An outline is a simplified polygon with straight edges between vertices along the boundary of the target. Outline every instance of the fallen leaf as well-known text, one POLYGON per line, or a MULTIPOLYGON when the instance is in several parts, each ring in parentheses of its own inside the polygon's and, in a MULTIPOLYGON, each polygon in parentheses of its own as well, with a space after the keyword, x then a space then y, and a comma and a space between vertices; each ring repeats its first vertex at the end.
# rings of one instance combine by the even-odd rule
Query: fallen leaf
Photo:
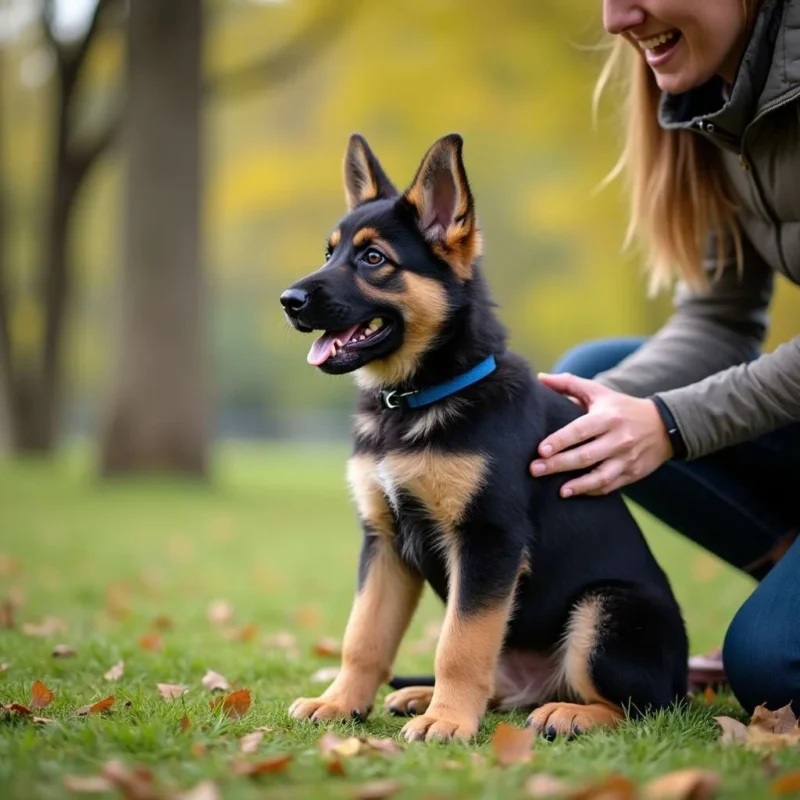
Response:
POLYGON ((545 773, 541 773, 532 776, 525 784, 525 791, 528 796, 536 798, 550 798, 569 797, 574 790, 573 786, 559 778, 545 773))
POLYGON ((157 633, 147 633, 140 637, 138 643, 141 648, 148 651, 155 652, 163 650, 164 645, 162 636, 157 633))
POLYGON ((15 627, 15 609, 14 604, 6 598, 0 606, 0 628, 5 629, 11 629, 15 627))
POLYGON ((68 628, 67 624, 61 619, 54 617, 46 617, 41 623, 23 623, 21 627, 23 634, 33 637, 45 637, 60 633, 66 632, 68 628))
POLYGON ((185 793, 179 794, 175 796, 175 800, 221 800, 221 795, 215 782, 207 779, 185 793))
POLYGON ((756 707, 750 720, 749 727, 751 731, 755 729, 774 734, 787 734, 796 732, 798 728, 798 721, 792 710, 791 703, 775 711, 769 711, 764 704, 756 707))
POLYGON ((110 696, 93 704, 79 708, 73 713, 77 716, 85 716, 96 713, 101 713, 111 708, 115 701, 115 696, 110 696))
POLYGON ((715 716, 714 719, 718 724, 723 732, 720 741, 725 744, 743 742, 748 742, 748 729, 742 722, 727 716, 715 716))
POLYGON ((519 763, 526 763, 533 758, 532 748, 534 733, 532 728, 522 729, 500 722, 492 738, 492 748, 497 762, 503 766, 519 763))
POLYGON ((69 657, 73 657, 77 655, 77 651, 69 645, 65 644, 57 644, 53 649, 51 653, 53 657, 62 657, 60 658, 69 657))
POLYGON ((365 745, 359 737, 352 737, 342 738, 332 732, 328 732, 321 737, 318 743, 319 750, 323 756, 336 755, 349 758, 358 754, 363 750, 365 745))
POLYGON ((237 761, 233 762, 232 769, 236 774, 248 776, 255 776, 284 772, 293 758, 293 754, 281 754, 255 762, 237 761))
POLYGON ((705 701, 710 704, 714 703, 716 700, 717 694, 711 686, 706 686, 703 693, 705 701))
POLYGON ((130 770, 120 761, 113 760, 108 762, 101 767, 101 776, 105 777, 112 785, 121 791, 126 800, 159 800, 159 793, 157 789, 152 771, 142 766, 137 766, 130 770))
POLYGON ((397 741, 388 738, 372 737, 367 737, 364 741, 372 749, 388 756, 395 756, 400 754, 404 751, 402 747, 397 741))
POLYGON ((770 785, 770 793, 777 796, 787 795, 800 793, 800 770, 794 770, 778 777, 773 780, 770 785))
POLYGON ((208 745, 204 742, 197 741, 193 743, 191 747, 191 753, 197 757, 205 756, 208 752, 208 745))
POLYGON ((339 641, 331 637, 323 637, 316 642, 313 647, 313 654, 319 657, 341 657, 341 645, 339 641))
POLYGON ((32 684, 31 694, 32 700, 31 707, 35 709, 43 709, 50 705, 54 697, 53 691, 49 690, 41 681, 37 680, 32 684))
POLYGON ((328 683, 334 680, 340 674, 340 667, 330 666, 326 667, 319 668, 311 677, 310 680, 315 683, 328 683))
POLYGON ((331 757, 326 762, 326 770, 329 775, 340 777, 347 776, 342 762, 338 757, 331 757))
POLYGON ((400 790, 401 786, 397 780, 391 779, 385 779, 381 780, 376 780, 365 783, 355 788, 352 795, 359 800, 382 800, 394 794, 400 790))
POLYGON ((110 792, 115 788, 113 783, 103 776, 80 776, 66 775, 63 781, 65 788, 73 792, 89 794, 110 792))
POLYGON ((205 689, 209 691, 230 691, 230 685, 227 679, 218 673, 211 670, 208 670, 202 680, 202 684, 205 689))
POLYGON ((673 771, 656 778, 646 783, 642 788, 642 799, 647 800, 704 800, 715 795, 721 781, 720 776, 715 772, 698 768, 673 771))
POLYGON ((103 675, 106 680, 116 680, 120 679, 123 675, 124 671, 124 661, 120 660, 114 665, 103 675))
POLYGON ((219 626, 224 626, 233 618, 233 608, 226 600, 216 600, 211 603, 207 610, 207 619, 213 624, 219 626))
POLYGON ((227 633, 227 638, 231 641, 238 641, 245 642, 253 640, 257 633, 257 626, 252 621, 239 628, 233 629, 227 633))
POLYGON ((188 691, 188 687, 183 685, 175 684, 158 683, 157 686, 159 692, 164 700, 169 702, 179 698, 188 691))
POLYGON ((30 709, 20 704, 14 703, 8 704, 1 704, 2 709, 9 713, 16 713, 22 715, 29 715, 32 713, 30 709))
POLYGON ((265 734, 261 731, 255 731, 240 738, 240 748, 241 752, 249 755, 255 753, 258 749, 260 744, 265 734))
POLYGON ((48 718, 37 716, 33 716, 31 721, 35 724, 43 725, 52 724, 53 722, 52 718, 48 718))
POLYGON ((191 725, 191 721, 186 714, 181 718, 180 727, 182 732, 186 732, 190 729, 191 725))
POLYGON ((153 619, 152 623, 152 627, 158 630, 171 630, 174 626, 173 620, 169 617, 165 615, 158 615, 153 619))
POLYGON ((621 775, 612 774, 602 781, 590 783, 568 795, 571 800, 636 800, 637 796, 636 785, 629 779, 621 775))
POLYGON ((297 640, 294 634, 287 632, 279 632, 267 637, 264 641, 265 645, 269 647, 287 650, 297 648, 297 640))
POLYGON ((250 707, 251 701, 251 697, 248 689, 242 689, 233 692, 213 704, 212 709, 221 703, 222 710, 228 716, 235 719, 244 715, 250 707))

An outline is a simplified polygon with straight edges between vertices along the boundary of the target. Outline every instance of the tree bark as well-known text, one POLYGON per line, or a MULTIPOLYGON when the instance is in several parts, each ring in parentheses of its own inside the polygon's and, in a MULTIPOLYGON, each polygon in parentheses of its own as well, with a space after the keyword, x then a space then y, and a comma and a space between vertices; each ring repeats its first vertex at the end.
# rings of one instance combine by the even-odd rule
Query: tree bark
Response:
POLYGON ((202 476, 206 469, 207 417, 203 278, 200 245, 201 180, 200 173, 202 0, 137 0, 129 5, 127 72, 127 100, 124 132, 127 151, 125 231, 120 323, 117 346, 116 371, 107 421, 102 435, 101 469, 104 475, 144 471, 168 471, 202 476))

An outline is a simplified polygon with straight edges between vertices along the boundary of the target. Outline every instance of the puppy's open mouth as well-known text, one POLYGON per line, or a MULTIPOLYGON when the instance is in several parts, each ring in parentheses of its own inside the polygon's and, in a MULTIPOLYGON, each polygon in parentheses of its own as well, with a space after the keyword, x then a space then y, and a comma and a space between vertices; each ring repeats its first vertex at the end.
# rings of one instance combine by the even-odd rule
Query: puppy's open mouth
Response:
POLYGON ((308 363, 314 366, 320 366, 330 360, 334 360, 351 353, 356 354, 360 349, 364 349, 380 342, 388 335, 393 325, 389 320, 380 317, 376 317, 368 321, 360 323, 339 331, 326 331, 312 344, 307 357, 308 363))

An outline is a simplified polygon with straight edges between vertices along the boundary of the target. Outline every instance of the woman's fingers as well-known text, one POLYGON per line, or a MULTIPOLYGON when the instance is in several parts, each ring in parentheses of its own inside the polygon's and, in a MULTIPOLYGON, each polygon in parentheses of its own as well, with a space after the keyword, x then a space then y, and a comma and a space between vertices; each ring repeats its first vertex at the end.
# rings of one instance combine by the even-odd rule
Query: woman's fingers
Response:
POLYGON ((569 373, 548 374, 539 372, 538 378, 540 382, 561 393, 577 399, 586 407, 591 401, 604 392, 609 390, 594 381, 578 377, 569 373))
POLYGON ((587 414, 576 419, 543 440, 539 445, 538 454, 544 458, 548 458, 568 448, 597 437, 607 432, 610 428, 609 421, 602 415, 587 414))
POLYGON ((598 495, 607 494, 620 485, 625 485, 628 481, 622 480, 623 465, 618 459, 604 461, 601 465, 591 472, 564 484, 559 492, 563 498, 584 494, 598 495))

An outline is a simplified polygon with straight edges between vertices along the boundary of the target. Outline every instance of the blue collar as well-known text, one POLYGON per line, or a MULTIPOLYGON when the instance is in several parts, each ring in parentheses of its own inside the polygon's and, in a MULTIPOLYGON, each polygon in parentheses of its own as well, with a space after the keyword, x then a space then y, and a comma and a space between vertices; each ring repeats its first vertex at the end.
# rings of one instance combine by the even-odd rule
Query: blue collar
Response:
POLYGON ((396 390, 382 390, 379 395, 379 403, 383 409, 418 408, 431 404, 447 397, 481 380, 493 372, 496 368, 495 356, 491 355, 467 372, 443 383, 425 389, 401 393, 396 390))

